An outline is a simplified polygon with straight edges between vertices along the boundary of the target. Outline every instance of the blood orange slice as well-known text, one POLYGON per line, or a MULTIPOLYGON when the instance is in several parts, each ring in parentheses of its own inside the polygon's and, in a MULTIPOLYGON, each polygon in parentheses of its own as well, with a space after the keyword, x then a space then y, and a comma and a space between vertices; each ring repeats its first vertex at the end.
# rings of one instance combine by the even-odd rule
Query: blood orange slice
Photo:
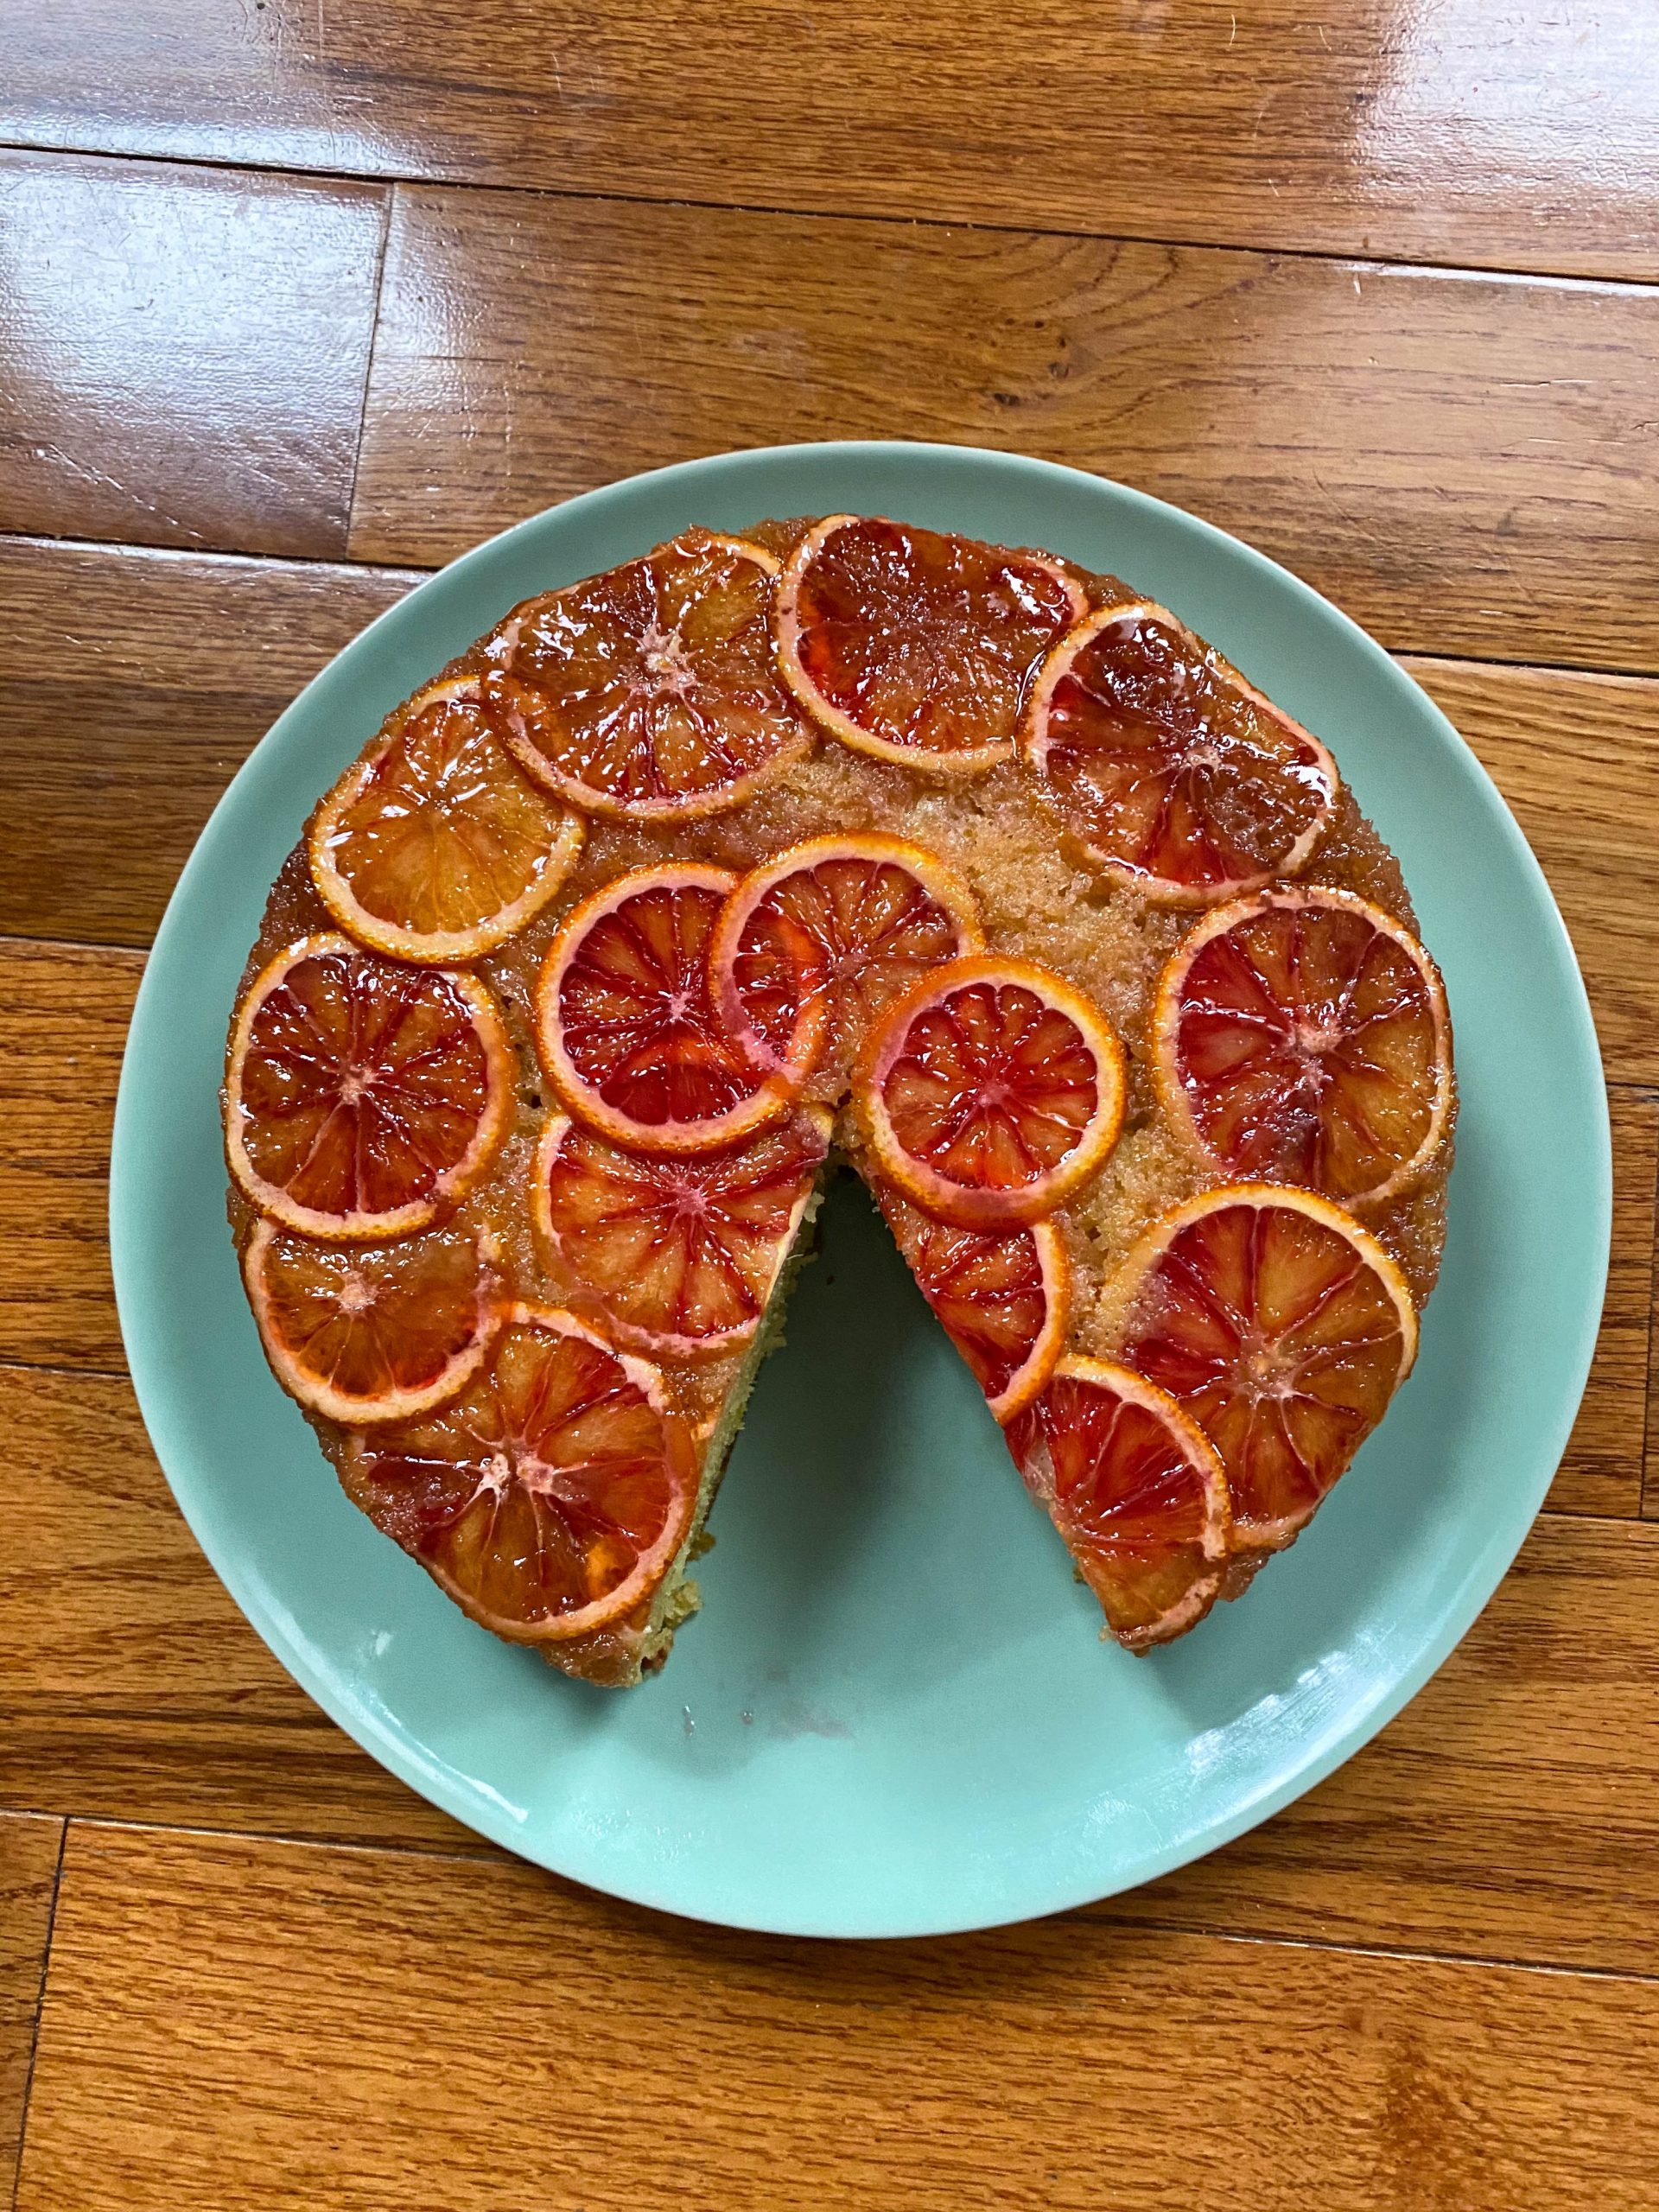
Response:
POLYGON ((244 1256, 245 1280, 268 1357, 282 1384, 310 1411, 346 1426, 406 1420, 430 1411, 459 1394, 485 1363, 499 1323, 501 1308, 488 1239, 458 1228, 442 1229, 385 1246, 327 1244, 301 1236, 263 1219, 255 1224, 244 1256))
POLYGON ((944 962, 982 949, 984 941, 974 895, 954 871, 928 851, 894 836, 868 834, 807 841, 742 878, 721 912, 709 950, 715 1001, 728 1029, 759 1067, 802 1081, 819 1061, 828 1065, 836 1096, 873 1020, 896 995, 944 962))
POLYGON ((561 926, 544 965, 537 996, 537 1046, 550 1078, 572 1114, 626 1148, 692 1153, 733 1142, 788 1109, 794 1086, 756 1070, 728 1033, 711 998, 708 969, 709 944, 721 906, 737 880, 725 870, 695 865, 665 865, 620 877, 574 910, 561 926))
POLYGON ((817 721, 851 747, 906 766, 937 772, 973 772, 1007 757, 1032 677, 1052 642, 1086 611, 1086 595, 1058 563, 1045 555, 1008 550, 880 518, 839 515, 821 522, 800 542, 784 574, 775 604, 779 665, 797 697, 817 721))
POLYGON ((1414 1358, 1418 1324, 1401 1270, 1379 1243, 1340 1208, 1310 1192, 1249 1183, 1216 1189, 1175 1209, 1145 1231, 1126 1261, 1127 1317, 1119 1344, 1122 1359, 1171 1392, 1218 1448, 1232 1495, 1236 1544, 1262 1550, 1281 1548, 1306 1523, 1377 1421, 1414 1358))
POLYGON ((1163 608, 1147 601, 1103 607, 1073 629, 1052 652, 1038 676, 1021 736, 1021 752, 1054 797, 1084 858, 1153 898, 1173 904, 1203 905, 1233 897, 1305 867, 1331 823, 1340 785, 1331 753, 1163 608))
POLYGON ((1137 1652, 1179 1636, 1202 1618, 1220 1594, 1230 1521, 1227 1481, 1215 1448, 1171 1395, 1127 1368, 1078 1356, 1067 1356, 1039 1399, 1007 1427, 1009 1448, 1027 1485, 1048 1511, 1086 1582, 1100 1601, 1112 1637, 1137 1652))
POLYGON ((347 1491, 378 1527, 413 1555, 474 1620, 512 1642, 556 1643, 626 1622, 656 1591, 685 1541, 699 1485, 696 1446, 656 1370, 558 1309, 524 1305, 512 1309, 492 1365, 448 1409, 397 1430, 354 1436, 341 1470, 347 1491))
POLYGON ((563 1116, 550 1116, 537 1150, 531 1189, 532 1216, 551 1260, 572 1290, 591 1295, 619 1340, 658 1357, 698 1360, 737 1350, 753 1334, 797 1236, 827 1153, 831 1120, 822 1109, 809 1109, 732 1147, 694 1156, 626 1153, 563 1116))
POLYGON ((1002 1232, 976 1231, 939 1222, 917 1210, 892 1188, 878 1184, 874 1195, 925 1297, 982 1389, 994 1418, 1004 1424, 1032 1402, 1048 1382, 1065 1344, 1071 1305, 1070 1271, 1060 1232, 1046 1220, 1002 1232))
POLYGON ((586 832, 582 817, 529 781, 494 734, 472 678, 435 684, 416 698, 378 747, 340 779, 315 815, 307 842, 315 887, 336 923, 359 942, 401 959, 437 963, 474 960, 524 927, 557 890, 580 853, 586 832))
POLYGON ((927 1213, 965 1227, 1003 1227, 1041 1218, 1096 1173, 1116 1142, 1122 1118, 1125 1080, 1122 1049, 1098 1009, 1059 977, 1031 962, 978 955, 946 964, 892 1005, 868 1039, 854 1084, 855 1109, 881 1173, 927 1213))
POLYGON ((423 1229, 456 1205, 491 1164, 512 1112, 513 1052, 493 997, 476 978, 450 970, 402 965, 364 950, 343 937, 319 934, 289 946, 270 962, 249 990, 232 1032, 225 1094, 226 1155, 232 1176, 256 1208, 294 1230, 328 1240, 386 1239, 423 1229))
POLYGON ((1450 1029, 1442 984, 1430 957, 1402 925, 1374 905, 1338 890, 1294 887, 1255 894, 1205 918, 1176 951, 1160 981, 1153 1023, 1157 1074, 1166 1103, 1211 1159, 1231 1175, 1303 1185, 1351 1205, 1381 1204, 1409 1185, 1440 1152, 1453 1104, 1450 1029))
POLYGON ((811 733, 777 672, 769 628, 779 563, 770 553, 743 540, 693 529, 645 556, 520 607, 486 649, 495 665, 481 686, 524 769, 575 805, 602 815, 658 821, 709 814, 735 805, 811 744, 811 733))

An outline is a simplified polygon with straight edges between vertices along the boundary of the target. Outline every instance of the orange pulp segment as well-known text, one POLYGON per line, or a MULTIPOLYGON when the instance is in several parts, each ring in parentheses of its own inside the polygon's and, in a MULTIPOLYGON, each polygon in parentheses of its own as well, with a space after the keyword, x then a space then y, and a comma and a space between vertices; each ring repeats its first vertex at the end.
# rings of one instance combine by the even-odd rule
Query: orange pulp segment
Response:
POLYGON ((757 1066, 803 1081, 819 1065, 827 1071, 824 1093, 838 1097, 871 1023, 893 997, 940 963, 984 947, 976 903, 966 884, 938 857, 899 838, 874 833, 808 840, 742 878, 721 912, 709 952, 715 1000, 727 1027, 757 1066))
POLYGON ((226 1151, 232 1176, 257 1209, 296 1231, 327 1239, 385 1239, 422 1230, 456 1205, 492 1162, 512 1110, 513 1052, 492 995, 472 976, 391 962, 334 935, 303 938, 276 956, 249 989, 232 1036, 226 1088, 226 1151))
POLYGON ((517 610, 484 649, 493 664, 481 688, 518 759, 530 774, 583 810, 634 820, 664 821, 705 815, 735 806, 812 744, 812 734, 776 670, 770 626, 778 564, 771 554, 743 540, 693 529, 644 557, 529 603, 517 610))
POLYGON ((1122 1049, 1099 1011, 1064 980, 1034 963, 988 954, 947 963, 893 1003, 869 1035, 854 1084, 855 1110, 880 1173, 924 1211, 965 1227, 1007 1227, 1046 1216, 1097 1172, 1116 1141, 1122 1117, 1125 1083, 1122 1049))
POLYGON ((1222 1186, 1176 1208, 1143 1233, 1124 1263, 1128 1311, 1119 1344, 1122 1358, 1171 1393, 1218 1448, 1232 1497, 1236 1541, 1242 1548, 1275 1549, 1288 1542, 1310 1517, 1379 1420, 1414 1357, 1418 1325, 1402 1272, 1381 1245, 1344 1211, 1313 1193, 1259 1184, 1222 1186))
POLYGON ((830 1120, 821 1109, 809 1109, 722 1150, 694 1154, 626 1153, 563 1115, 550 1116, 537 1149, 531 1189, 531 1212, 546 1250, 572 1298, 591 1297, 619 1340, 658 1358, 692 1359, 716 1357, 739 1348, 753 1334, 798 1231, 828 1149, 830 1120))
POLYGON ((380 1529, 415 1557, 474 1620, 513 1642, 556 1642, 587 1636, 632 1617, 659 1586, 685 1540, 696 1497, 699 1469, 695 1442, 653 1368, 613 1348, 601 1334, 554 1307, 514 1306, 492 1363, 457 1402, 423 1421, 353 1438, 342 1473, 348 1492, 380 1529))
POLYGON ((1008 756, 1032 676, 1052 642, 1086 610, 1085 594, 1058 563, 1046 556, 999 548, 880 518, 838 515, 822 521, 801 541, 785 571, 777 598, 778 663, 798 698, 817 721, 847 745, 880 758, 933 772, 978 772, 1008 756))
POLYGON ((1079 1356, 1067 1356, 1040 1396, 1006 1430, 1011 1452, 1027 1485, 1049 1513, 1085 1581, 1101 1603, 1110 1634, 1124 1647, 1139 1652, 1183 1633, 1205 1616, 1220 1593, 1230 1522, 1227 1482, 1214 1446, 1169 1395, 1124 1367, 1079 1356))
POLYGON ((1376 906, 1341 891, 1296 887, 1255 894, 1205 917, 1172 957, 1160 985, 1154 1022, 1158 1079, 1169 1109, 1228 1174, 1304 1185, 1350 1205, 1381 1204, 1410 1185, 1437 1154, 1453 1099, 1449 1020, 1440 977, 1425 950, 1402 925, 1376 906))
POLYGON ((557 891, 582 849, 586 829, 582 816, 531 782, 497 738, 471 678, 436 684, 414 700, 378 747, 342 777, 315 814, 307 837, 312 879, 335 922, 360 943, 401 959, 439 963, 474 960, 524 927, 557 891))
POLYGON ((1330 752, 1158 605, 1138 602, 1105 607, 1090 615, 1052 650, 1038 677, 1021 735, 1021 752, 1055 799, 1080 856, 1156 900, 1200 906, 1235 896, 1305 867, 1329 826, 1340 785, 1330 752))

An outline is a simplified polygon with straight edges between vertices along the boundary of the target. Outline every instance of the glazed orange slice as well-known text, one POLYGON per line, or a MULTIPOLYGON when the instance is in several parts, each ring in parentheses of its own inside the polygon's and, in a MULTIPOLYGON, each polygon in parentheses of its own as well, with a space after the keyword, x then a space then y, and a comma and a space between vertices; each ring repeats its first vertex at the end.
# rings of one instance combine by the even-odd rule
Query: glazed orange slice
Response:
POLYGON ((993 1417, 1005 1424, 1033 1401, 1046 1384, 1064 1347, 1071 1306, 1071 1278, 1063 1238, 1050 1221, 998 1232, 967 1230, 935 1220, 910 1205, 896 1191, 879 1184, 874 1191, 880 1207, 924 1295, 982 1390, 993 1417))
POLYGON ((1007 1429, 1009 1448, 1027 1486, 1046 1509, 1084 1580, 1102 1605, 1111 1637, 1130 1650, 1144 1650, 1184 1633, 1205 1616, 1221 1592, 1230 1522, 1227 1481, 1213 1445, 1170 1395, 1127 1368, 1078 1356, 1063 1357, 1046 1390, 1007 1429))
POLYGON ((768 551, 741 539, 691 529, 646 556, 520 607, 484 648, 493 664, 481 688, 518 759, 531 775, 584 811, 657 822, 706 815, 736 805, 811 745, 811 735, 773 663, 770 622, 779 564, 768 551))
POLYGON ((1118 1348, 1124 1361, 1169 1391, 1217 1446, 1232 1496, 1236 1542, 1243 1548, 1276 1549, 1292 1540, 1349 1464, 1414 1360, 1418 1324, 1402 1272, 1382 1247, 1344 1211, 1312 1192, 1251 1183, 1217 1188, 1173 1210, 1146 1230, 1125 1261, 1126 1317, 1118 1348))
POLYGON ((1211 1160, 1230 1175, 1305 1185, 1351 1206, 1382 1204, 1410 1185, 1440 1151, 1453 1104, 1450 1027, 1443 988, 1431 957, 1402 925, 1377 906, 1342 891, 1299 887, 1257 893, 1205 918, 1176 951, 1160 982, 1153 1026, 1156 1072, 1166 1105, 1211 1160))
POLYGON ((793 1086, 754 1067, 727 1031, 711 998, 708 969, 709 944, 718 916, 737 879, 723 870, 696 865, 665 865, 620 877, 572 911, 553 941, 537 990, 537 1032, 539 1052, 550 1081, 571 1113, 626 1149, 691 1153, 729 1144, 787 1110, 793 1086))
POLYGON ((1061 978, 1033 963, 994 956, 974 956, 946 964, 893 1003, 869 1035, 854 1082, 855 1111, 880 1173, 924 1211, 964 1227, 1006 1227, 1046 1216, 1096 1173, 1113 1147, 1122 1120, 1125 1078, 1122 1049, 1099 1010, 1061 978))
POLYGON ((298 1232, 327 1240, 385 1239, 420 1230, 454 1207, 491 1165, 512 1113, 514 1056, 495 1001, 483 984, 465 973, 399 964, 362 949, 343 937, 319 934, 287 947, 270 962, 248 992, 232 1033, 226 1085, 226 1155, 233 1178, 257 1210, 298 1232))
POLYGON ((1079 856, 1154 899, 1200 906, 1231 898, 1305 867, 1331 823, 1340 786, 1335 762, 1321 742, 1281 712, 1161 607, 1143 601, 1103 607, 1077 626, 1051 652, 1037 679, 1021 735, 1021 753, 1057 802, 1079 856))
POLYGON ((347 1427, 411 1419, 457 1396, 486 1362, 499 1323, 501 1308, 488 1240, 457 1227, 441 1229, 383 1246, 329 1244, 301 1236, 262 1218, 251 1231, 244 1258, 245 1280, 267 1356, 283 1386, 309 1411, 347 1427))
POLYGON ((492 1363, 457 1402, 423 1421, 353 1437, 341 1473, 349 1495, 381 1529, 416 1558, 472 1618, 509 1641, 551 1643, 590 1635, 630 1619, 660 1586, 688 1533, 699 1486, 696 1446, 656 1370, 564 1312, 524 1304, 512 1308, 492 1363))
POLYGON ((341 778, 315 815, 307 837, 314 883, 334 921, 361 944, 400 959, 441 963, 474 960, 526 925, 560 887, 582 849, 586 830, 582 817, 529 781, 494 734, 473 678, 434 684, 411 702, 378 746, 341 778))
POLYGON ((537 1149, 531 1185, 531 1214, 551 1263, 572 1298, 591 1298, 618 1340, 658 1358, 701 1359, 741 1349, 764 1313, 812 1197, 828 1148, 831 1117, 810 1109, 730 1148, 693 1155, 626 1153, 563 1115, 550 1116, 537 1149))
POLYGON ((880 834, 813 838, 743 877, 723 908, 710 944, 710 963, 715 1001, 726 1025, 759 1067, 801 1081, 820 1065, 830 1071, 826 1091, 839 1096, 854 1058, 875 1017, 893 998, 940 963, 984 947, 976 903, 966 884, 944 861, 915 844, 880 834))
POLYGON ((785 570, 775 602, 778 663, 795 696, 816 721, 849 747, 899 765, 936 773, 977 772, 1007 757, 1033 673, 1052 644, 1086 611, 1086 595, 1058 563, 1042 554, 1009 550, 880 518, 839 515, 821 522, 803 538, 785 570))

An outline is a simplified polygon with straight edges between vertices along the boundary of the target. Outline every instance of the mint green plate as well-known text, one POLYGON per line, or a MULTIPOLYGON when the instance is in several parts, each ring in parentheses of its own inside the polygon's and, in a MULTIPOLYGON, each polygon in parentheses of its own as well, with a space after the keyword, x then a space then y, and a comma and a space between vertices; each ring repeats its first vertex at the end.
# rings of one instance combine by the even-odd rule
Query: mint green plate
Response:
POLYGON ((310 1695, 383 1764, 463 1822, 534 1861, 630 1900, 739 1927, 831 1936, 911 1936, 976 1928, 1065 1909, 1147 1881, 1239 1834, 1319 1781, 1389 1719, 1445 1659, 1498 1584, 1542 1499, 1578 1406, 1597 1330, 1610 1241, 1610 1140, 1596 1042, 1574 956, 1543 878, 1499 795, 1447 721, 1380 648, 1310 588, 1236 540, 1149 497, 1062 467, 970 448, 845 443, 752 452, 674 467, 576 499, 484 544, 421 586, 346 649, 274 726, 220 802, 178 884, 140 992, 119 1092, 111 1202, 115 1276, 131 1370, 155 1447, 198 1541, 250 1620, 310 1695), (269 887, 315 800, 389 709, 518 598, 620 562, 693 522, 734 530, 759 516, 876 510, 1005 542, 1039 543, 1126 577, 1173 607, 1333 747, 1345 776, 1401 859, 1453 1007, 1462 1103, 1447 1252, 1414 1376, 1313 1529, 1249 1593, 1169 1650, 1138 1661, 1098 1642, 1099 1618, 861 1192, 848 1184, 830 1198, 822 1256, 799 1284, 785 1347, 766 1366, 713 1520, 719 1545, 699 1569, 706 1602, 657 1681, 621 1695, 576 1685, 473 1626, 353 1509, 263 1361, 227 1237, 216 1095, 229 1010, 269 887))

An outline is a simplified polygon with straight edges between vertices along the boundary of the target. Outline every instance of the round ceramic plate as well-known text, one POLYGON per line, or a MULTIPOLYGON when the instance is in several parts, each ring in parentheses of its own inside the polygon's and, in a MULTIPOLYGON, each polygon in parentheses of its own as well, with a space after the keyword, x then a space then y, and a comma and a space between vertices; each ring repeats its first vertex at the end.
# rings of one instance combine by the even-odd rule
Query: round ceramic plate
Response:
POLYGON ((1542 1499, 1578 1406, 1597 1330, 1609 1246, 1610 1143, 1597 1046, 1575 959, 1541 874, 1493 785, 1446 721, 1387 654, 1313 590, 1243 543, 1151 498, 1063 467, 975 449, 849 443, 752 452, 685 464, 573 499, 466 555, 374 623, 284 713, 224 796, 178 884, 140 993, 118 1096, 111 1203, 115 1280, 134 1380, 155 1446, 192 1529, 247 1617, 308 1693, 378 1759, 459 1820, 531 1859, 621 1897, 719 1923, 825 1936, 922 1935, 1035 1916, 1138 1885, 1231 1839, 1319 1781, 1384 1724, 1443 1662, 1500 1580, 1542 1499), (1332 747, 1361 803, 1399 855, 1452 999, 1462 1103, 1446 1260, 1414 1375, 1311 1530, 1249 1593, 1169 1649, 1138 1660, 1098 1641, 1099 1613, 1014 1475, 996 1429, 861 1191, 843 1178, 791 1311, 787 1344, 765 1367, 712 1521, 718 1546, 698 1567, 706 1602, 656 1681, 622 1694, 576 1684, 472 1625, 353 1508, 263 1360, 226 1230, 217 1096, 229 1009, 271 882, 315 799, 391 708, 519 598, 620 563, 694 522, 734 531, 762 515, 873 511, 1011 543, 1034 543, 1124 576, 1176 610, 1332 747))

